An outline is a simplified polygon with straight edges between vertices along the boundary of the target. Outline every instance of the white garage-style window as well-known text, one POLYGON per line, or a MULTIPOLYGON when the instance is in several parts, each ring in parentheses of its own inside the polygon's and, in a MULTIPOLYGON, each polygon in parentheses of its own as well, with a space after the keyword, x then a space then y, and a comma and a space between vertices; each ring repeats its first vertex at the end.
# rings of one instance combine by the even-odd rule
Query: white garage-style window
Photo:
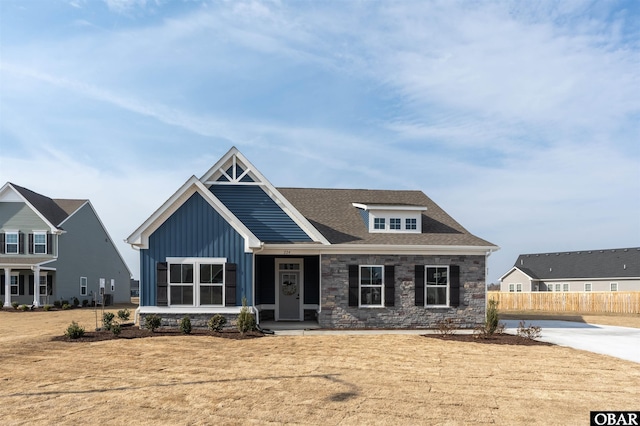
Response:
POLYGON ((225 258, 168 258, 169 277, 168 284, 169 306, 224 306, 225 258))

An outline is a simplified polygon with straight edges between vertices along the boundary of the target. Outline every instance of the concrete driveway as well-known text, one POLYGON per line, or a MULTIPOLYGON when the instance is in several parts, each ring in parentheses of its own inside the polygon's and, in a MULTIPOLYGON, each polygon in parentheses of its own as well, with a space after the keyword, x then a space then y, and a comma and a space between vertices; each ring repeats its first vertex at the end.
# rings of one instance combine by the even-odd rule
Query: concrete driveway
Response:
MULTIPOLYGON (((640 329, 634 328, 590 324, 577 322, 550 320, 525 320, 526 326, 533 325, 541 327, 542 336, 539 340, 551 343, 615 357, 635 362, 640 364, 640 329)), ((506 333, 515 334, 519 324, 519 320, 505 320, 506 333)))

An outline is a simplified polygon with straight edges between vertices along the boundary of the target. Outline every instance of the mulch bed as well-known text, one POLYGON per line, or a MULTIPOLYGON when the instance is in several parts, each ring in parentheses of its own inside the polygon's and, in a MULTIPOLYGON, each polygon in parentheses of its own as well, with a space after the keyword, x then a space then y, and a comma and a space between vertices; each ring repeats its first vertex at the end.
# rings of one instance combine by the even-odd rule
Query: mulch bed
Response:
POLYGON ((511 345, 532 346, 553 346, 553 344, 536 340, 520 337, 516 335, 506 334, 495 334, 491 337, 485 338, 478 337, 472 334, 452 334, 448 335, 438 334, 430 334, 423 337, 436 339, 463 342, 471 342, 483 344, 511 345))
MULTIPOLYGON (((72 339, 64 335, 60 336, 56 336, 51 339, 52 341, 75 342, 92 342, 119 339, 126 339, 147 338, 167 336, 186 336, 180 330, 174 329, 156 329, 155 333, 147 329, 142 329, 136 326, 131 326, 127 327, 122 327, 121 332, 118 336, 114 335, 111 331, 102 330, 98 331, 86 331, 83 337, 72 339)), ((242 334, 236 330, 224 330, 221 332, 216 332, 206 329, 193 329, 190 336, 209 336, 221 338, 241 340, 263 337, 265 335, 258 331, 252 331, 242 334)))

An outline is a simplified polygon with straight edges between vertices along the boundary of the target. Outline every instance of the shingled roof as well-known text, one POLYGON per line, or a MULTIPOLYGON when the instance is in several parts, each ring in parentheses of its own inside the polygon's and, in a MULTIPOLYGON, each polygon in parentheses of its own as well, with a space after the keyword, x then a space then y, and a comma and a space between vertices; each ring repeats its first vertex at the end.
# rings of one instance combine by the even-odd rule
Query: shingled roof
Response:
POLYGON ((53 225, 58 228, 62 222, 66 219, 88 200, 62 199, 55 200, 13 183, 9 184, 17 191, 43 216, 53 225))
POLYGON ((551 253, 521 254, 513 265, 534 279, 559 279, 582 278, 619 278, 640 277, 640 247, 633 248, 611 249, 551 253))
POLYGON ((285 198, 333 244, 425 245, 495 247, 494 244, 473 235, 457 222, 421 191, 373 190, 353 189, 277 188, 285 198), (354 203, 384 205, 402 205, 426 207, 426 211, 422 212, 422 234, 402 233, 370 233, 354 203))

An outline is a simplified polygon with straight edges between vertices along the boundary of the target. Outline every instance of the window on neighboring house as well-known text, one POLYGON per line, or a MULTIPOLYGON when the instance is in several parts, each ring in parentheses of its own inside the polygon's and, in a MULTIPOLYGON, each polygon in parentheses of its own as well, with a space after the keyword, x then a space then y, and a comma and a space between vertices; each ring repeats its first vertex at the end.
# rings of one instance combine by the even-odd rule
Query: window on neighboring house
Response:
POLYGON ((199 290, 200 300, 200 305, 223 305, 224 277, 224 264, 200 264, 199 290))
POLYGON ((360 266, 360 276, 359 280, 360 286, 360 307, 379 307, 383 306, 384 276, 384 266, 360 266))
POLYGON ((80 294, 81 296, 85 296, 88 294, 87 289, 87 277, 80 277, 80 294))
POLYGON ((510 283, 509 286, 509 292, 514 292, 515 290, 515 285, 512 283, 510 283))
POLYGON ((516 286, 516 292, 522 292, 522 285, 521 283, 517 283, 516 286))
POLYGON ((618 291, 618 283, 616 282, 611 282, 610 285, 610 291, 618 291))
POLYGON ((36 254, 47 254, 47 234, 43 232, 34 232, 33 237, 33 252, 36 254))
POLYGON ((401 219, 399 218, 390 218, 390 229, 393 230, 401 230, 401 219))
POLYGON ((5 235, 5 254, 19 254, 19 236, 18 232, 6 232, 5 235))
POLYGON ((563 283, 563 292, 568 292, 569 290, 569 283, 563 283))
POLYGON ((19 293, 19 276, 16 274, 12 274, 10 277, 10 289, 11 295, 18 295, 19 293))
POLYGON ((440 266, 426 266, 426 282, 425 286, 426 292, 426 306, 447 306, 449 297, 449 268, 440 266))
POLYGON ((584 286, 584 291, 587 292, 591 292, 592 290, 592 283, 585 283, 584 286))
POLYGON ((561 290, 561 284, 557 283, 559 284, 555 284, 555 290, 556 292, 560 292, 561 290))
POLYGON ((190 263, 186 264, 169 264, 169 305, 185 305, 194 306, 194 265, 190 263))
POLYGON ((385 218, 374 218, 374 229, 377 230, 384 230, 386 226, 385 222, 385 218))
POLYGON ((417 219, 413 218, 407 218, 405 222, 405 228, 408 230, 416 230, 417 228, 417 219))

